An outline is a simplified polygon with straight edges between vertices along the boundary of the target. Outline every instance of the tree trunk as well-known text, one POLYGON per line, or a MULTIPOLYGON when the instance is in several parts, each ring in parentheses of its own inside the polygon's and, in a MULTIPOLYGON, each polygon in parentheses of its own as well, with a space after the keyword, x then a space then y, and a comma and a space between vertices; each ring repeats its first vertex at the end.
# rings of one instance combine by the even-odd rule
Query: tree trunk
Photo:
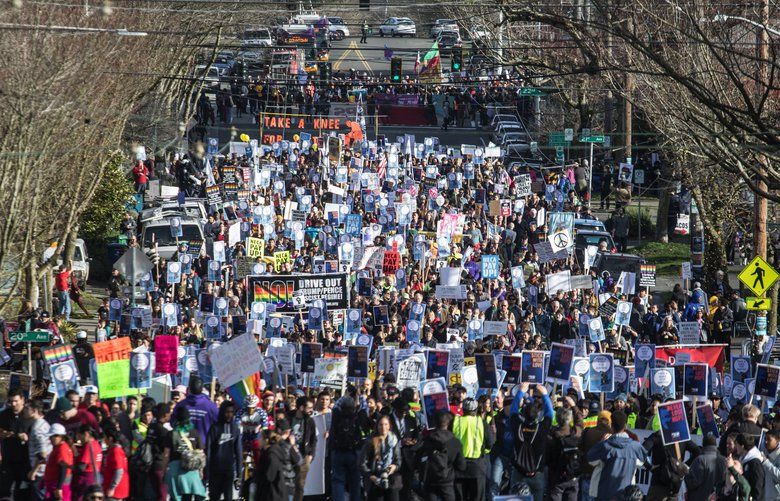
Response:
POLYGON ((718 229, 707 223, 707 220, 702 219, 704 238, 704 257, 703 262, 704 284, 708 284, 715 283, 716 274, 718 270, 722 271, 727 270, 727 258, 724 245, 722 232, 718 229))
POLYGON ((63 250, 62 259, 63 264, 71 269, 76 246, 76 241, 79 229, 79 225, 75 224, 69 233, 66 238, 65 246, 63 250))
POLYGON ((25 268, 24 275, 24 298, 31 301, 36 309, 39 305, 39 292, 40 294, 39 285, 37 279, 37 266, 35 263, 31 263, 25 268))
POLYGON ((656 225, 656 237, 659 242, 665 243, 669 243, 668 230, 668 215, 670 196, 670 181, 665 181, 672 177, 673 171, 672 167, 666 162, 662 162, 657 188, 658 190, 658 207, 656 225))

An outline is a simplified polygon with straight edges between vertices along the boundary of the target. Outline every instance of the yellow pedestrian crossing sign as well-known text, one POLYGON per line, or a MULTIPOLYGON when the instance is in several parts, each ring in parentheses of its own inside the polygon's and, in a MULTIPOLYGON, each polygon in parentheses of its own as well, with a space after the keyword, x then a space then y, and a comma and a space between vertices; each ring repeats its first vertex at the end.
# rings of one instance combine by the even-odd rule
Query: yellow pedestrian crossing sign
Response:
POLYGON ((756 256, 740 273, 738 277, 743 284, 757 296, 761 296, 773 285, 780 275, 772 266, 759 256, 756 256))
POLYGON ((771 307, 771 299, 762 297, 746 297, 746 306, 748 310, 759 311, 769 311, 771 307))

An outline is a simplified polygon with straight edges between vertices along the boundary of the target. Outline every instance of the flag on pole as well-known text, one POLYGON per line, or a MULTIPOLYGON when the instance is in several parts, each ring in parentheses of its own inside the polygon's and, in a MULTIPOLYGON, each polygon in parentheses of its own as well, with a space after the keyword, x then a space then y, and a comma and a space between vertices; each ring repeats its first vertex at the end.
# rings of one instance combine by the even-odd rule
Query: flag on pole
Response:
POLYGON ((441 75, 441 63, 438 42, 437 40, 423 58, 419 74, 429 79, 438 79, 441 75))
POLYGON ((388 60, 392 59, 394 53, 392 49, 390 49, 385 43, 384 48, 384 57, 387 61, 388 60))
POLYGON ((415 74, 418 74, 419 72, 421 60, 420 62, 420 54, 418 49, 414 66, 414 70, 415 74))
POLYGON ((387 164, 388 164, 386 155, 384 153, 381 155, 381 159, 377 167, 377 174, 380 179, 384 179, 386 175, 387 169, 387 164))

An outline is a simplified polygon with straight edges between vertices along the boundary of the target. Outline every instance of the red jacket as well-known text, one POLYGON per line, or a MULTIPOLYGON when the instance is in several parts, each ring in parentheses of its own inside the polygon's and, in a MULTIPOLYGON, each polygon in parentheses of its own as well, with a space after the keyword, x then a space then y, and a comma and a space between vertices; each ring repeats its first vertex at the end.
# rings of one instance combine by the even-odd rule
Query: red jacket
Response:
POLYGON ((146 166, 140 161, 133 169, 133 174, 135 178, 136 183, 143 184, 148 182, 148 176, 149 172, 146 166))

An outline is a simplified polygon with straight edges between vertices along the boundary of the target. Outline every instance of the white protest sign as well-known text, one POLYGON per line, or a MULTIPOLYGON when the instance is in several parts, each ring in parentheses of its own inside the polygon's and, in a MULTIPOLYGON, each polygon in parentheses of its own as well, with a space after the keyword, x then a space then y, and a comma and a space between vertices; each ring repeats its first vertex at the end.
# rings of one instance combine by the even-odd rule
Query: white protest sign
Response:
POLYGON ((253 335, 244 334, 237 336, 218 346, 213 346, 209 351, 209 355, 213 368, 222 387, 228 387, 258 372, 262 364, 262 355, 253 335))

